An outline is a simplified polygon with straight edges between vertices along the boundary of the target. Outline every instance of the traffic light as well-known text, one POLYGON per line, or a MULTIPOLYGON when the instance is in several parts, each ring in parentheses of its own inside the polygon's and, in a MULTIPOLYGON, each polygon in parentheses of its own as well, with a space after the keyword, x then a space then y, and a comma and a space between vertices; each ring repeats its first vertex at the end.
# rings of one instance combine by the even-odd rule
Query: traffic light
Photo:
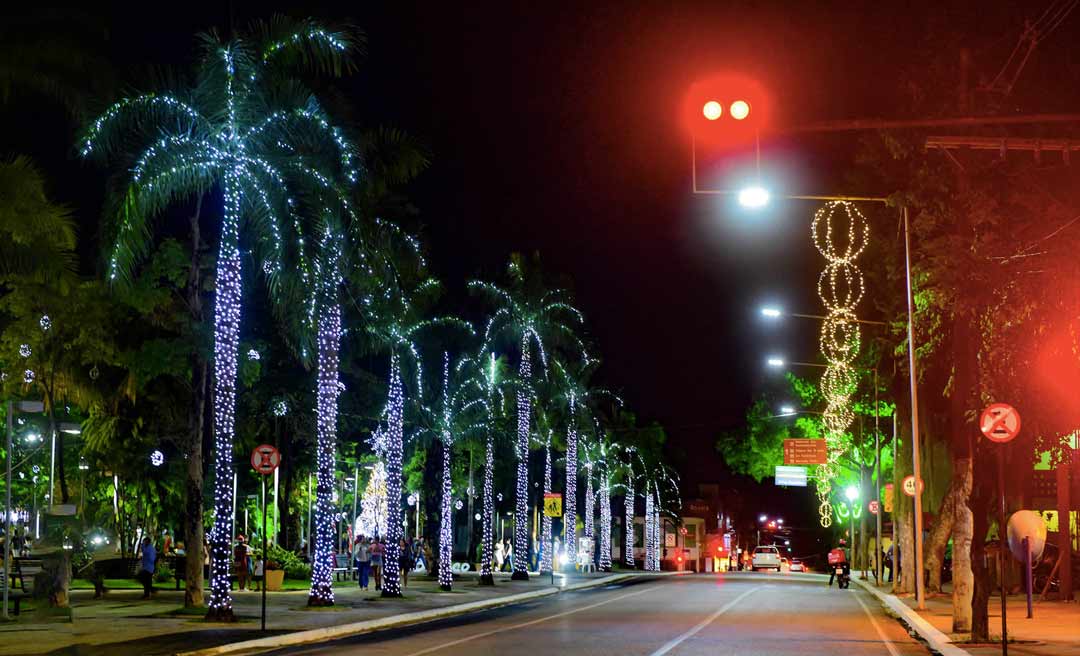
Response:
POLYGON ((768 125, 769 102, 763 87, 755 81, 745 76, 730 74, 718 74, 702 80, 692 85, 684 101, 683 113, 686 126, 696 139, 704 143, 722 146, 733 146, 753 142, 760 131, 768 125))

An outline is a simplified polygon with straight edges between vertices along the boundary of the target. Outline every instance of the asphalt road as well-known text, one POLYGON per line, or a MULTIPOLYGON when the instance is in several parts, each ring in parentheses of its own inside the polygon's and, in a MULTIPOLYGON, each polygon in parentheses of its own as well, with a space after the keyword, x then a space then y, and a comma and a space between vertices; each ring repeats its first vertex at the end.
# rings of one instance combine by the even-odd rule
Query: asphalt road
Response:
POLYGON ((926 648, 908 635, 904 627, 884 613, 877 601, 854 585, 848 590, 826 587, 826 578, 808 574, 742 574, 694 575, 646 580, 559 595, 532 603, 480 612, 438 622, 272 652, 291 655, 452 656, 499 654, 530 656, 604 655, 631 656, 697 655, 720 656, 777 656, 822 654, 832 656, 927 656, 926 648))

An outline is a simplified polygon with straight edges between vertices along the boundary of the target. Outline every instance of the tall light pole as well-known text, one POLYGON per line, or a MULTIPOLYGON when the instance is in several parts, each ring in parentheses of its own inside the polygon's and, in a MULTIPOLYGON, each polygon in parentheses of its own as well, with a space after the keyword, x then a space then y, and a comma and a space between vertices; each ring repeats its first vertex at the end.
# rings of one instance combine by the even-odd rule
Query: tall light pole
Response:
POLYGON ((857 487, 853 486, 849 486, 844 492, 849 504, 850 526, 850 532, 852 559, 851 560, 853 565, 857 551, 856 546, 855 521, 855 511, 856 503, 859 497, 859 491, 857 487))

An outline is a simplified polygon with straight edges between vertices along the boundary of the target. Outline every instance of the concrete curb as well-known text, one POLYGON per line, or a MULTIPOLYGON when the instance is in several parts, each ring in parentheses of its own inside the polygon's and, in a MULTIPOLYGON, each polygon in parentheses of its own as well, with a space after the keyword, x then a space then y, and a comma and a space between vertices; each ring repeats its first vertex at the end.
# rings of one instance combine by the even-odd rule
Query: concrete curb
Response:
POLYGON ((178 652, 176 656, 212 656, 285 647, 330 640, 392 628, 423 623, 476 611, 510 605, 571 591, 611 584, 631 578, 643 576, 652 577, 680 574, 681 572, 644 573, 622 573, 578 583, 564 587, 547 587, 539 590, 438 608, 401 614, 370 620, 282 634, 237 642, 186 652, 178 652))
POLYGON ((870 584, 856 578, 850 579, 872 594, 884 605, 895 613, 928 643, 929 647, 935 652, 945 656, 972 656, 969 652, 953 644, 948 636, 939 630, 926 620, 917 612, 894 595, 881 592, 870 584))

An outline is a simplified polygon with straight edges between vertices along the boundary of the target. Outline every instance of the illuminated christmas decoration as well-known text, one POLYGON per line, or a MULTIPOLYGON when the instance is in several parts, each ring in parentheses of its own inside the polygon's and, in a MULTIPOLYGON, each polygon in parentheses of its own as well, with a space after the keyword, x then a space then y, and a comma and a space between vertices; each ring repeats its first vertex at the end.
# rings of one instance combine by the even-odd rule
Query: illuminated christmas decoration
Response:
POLYGON ((338 296, 342 278, 339 267, 341 255, 341 240, 328 229, 322 240, 320 254, 316 261, 317 368, 316 410, 317 414, 316 491, 313 522, 314 534, 314 558, 312 562, 312 575, 308 606, 328 606, 334 603, 332 580, 335 552, 334 510, 332 493, 335 487, 335 464, 339 387, 339 356, 341 332, 341 308, 338 296))
POLYGON ((360 512, 356 521, 355 534, 369 537, 386 535, 387 495, 387 478, 385 466, 382 462, 376 462, 372 468, 371 474, 360 502, 360 512))
POLYGON ((586 494, 585 492, 586 507, 584 510, 584 526, 583 528, 585 537, 592 541, 594 538, 595 505, 596 505, 593 483, 593 466, 591 461, 587 461, 585 466, 586 468, 586 494))
POLYGON ((598 567, 600 571, 608 572, 612 570, 611 551, 611 531, 612 527, 610 485, 608 466, 604 464, 602 470, 602 476, 599 493, 600 513, 600 550, 598 567))
POLYGON ((24 372, 24 376, 23 380, 25 384, 32 384, 35 379, 35 374, 33 370, 27 369, 24 372))
MULTIPOLYGON (((495 408, 501 407, 501 403, 497 402, 495 397, 496 391, 498 366, 496 356, 492 352, 488 366, 484 367, 485 371, 484 387, 488 398, 489 420, 485 433, 484 475, 482 497, 483 517, 480 575, 480 585, 494 585, 493 572, 494 550, 494 509, 493 492, 494 446, 493 431, 490 420, 495 408)), ((498 498, 501 502, 501 493, 498 498)))
POLYGON ((645 505, 644 532, 645 552, 644 568, 648 571, 652 571, 655 551, 655 547, 653 527, 654 505, 654 497, 647 483, 645 493, 646 500, 645 505))
POLYGON ((51 318, 47 315, 42 315, 39 320, 39 324, 42 330, 47 332, 51 327, 51 318))
POLYGON ((382 454, 385 463, 387 478, 388 519, 385 540, 384 569, 382 597, 401 597, 401 574, 399 562, 403 529, 401 500, 402 496, 402 466, 404 430, 404 405, 405 399, 401 371, 400 357, 395 349, 391 352, 389 393, 386 414, 386 430, 384 446, 382 454))
POLYGON ((627 476, 624 486, 624 546, 623 550, 624 560, 624 565, 630 568, 635 568, 635 561, 633 553, 634 543, 634 523, 635 501, 633 473, 632 467, 628 463, 627 476))
POLYGON ((452 403, 449 384, 450 368, 449 354, 444 352, 443 373, 443 397, 441 443, 442 441, 442 479, 439 542, 439 557, 438 578, 441 590, 451 591, 453 582, 452 567, 452 521, 453 513, 451 509, 452 489, 451 466, 451 456, 454 436, 450 428, 452 403))
MULTIPOLYGON (((215 284, 213 426, 214 432, 213 487, 214 523, 209 535, 211 558, 208 619, 233 620, 230 584, 232 565, 233 456, 242 283, 240 227, 258 232, 250 241, 257 262, 271 261, 271 276, 281 272, 286 230, 291 231, 301 251, 304 247, 299 208, 293 194, 298 186, 310 188, 343 179, 355 180, 354 153, 309 93, 280 94, 279 65, 289 67, 297 60, 318 63, 320 70, 339 71, 351 46, 350 38, 303 20, 290 37, 278 38, 279 29, 257 30, 224 43, 211 33, 205 41, 195 89, 171 95, 152 93, 122 99, 96 118, 81 139, 83 157, 100 152, 126 154, 133 142, 142 141, 142 151, 129 169, 107 274, 112 281, 128 275, 136 259, 145 254, 150 221, 178 199, 187 200, 210 189, 220 189, 223 198, 215 284), (335 151, 338 171, 317 170, 307 163, 320 150, 335 151), (295 107, 280 107, 285 98, 297 98, 295 107)), ((316 560, 312 576, 322 580, 321 570, 330 564, 316 560)), ((301 276, 310 275, 301 263, 301 276)), ((288 82, 302 89, 298 80, 288 82)))
POLYGON ((577 399, 576 394, 571 392, 569 400, 569 414, 566 438, 565 470, 565 491, 564 496, 563 519, 565 538, 565 554, 569 562, 576 562, 577 536, 576 532, 578 460, 578 434, 576 413, 577 399))
POLYGON ((833 510, 830 495, 832 484, 840 469, 839 461, 849 450, 850 442, 847 432, 855 416, 850 401, 857 388, 857 377, 852 365, 859 352, 860 334, 855 309, 864 294, 864 278, 854 263, 869 242, 869 223, 853 204, 845 201, 830 201, 817 211, 811 225, 812 240, 827 262, 826 267, 819 277, 818 292, 827 311, 819 342, 828 365, 819 387, 827 403, 822 419, 829 454, 827 463, 816 468, 815 485, 819 501, 819 519, 823 527, 832 525, 833 510))
POLYGON ((284 400, 277 400, 272 406, 272 412, 276 417, 280 417, 285 416, 288 412, 288 403, 284 400))
MULTIPOLYGON (((528 558, 529 550, 528 527, 528 466, 531 401, 528 390, 520 389, 517 393, 517 436, 516 453, 517 459, 515 508, 514 515, 514 533, 512 573, 512 580, 528 580, 528 558)), ((529 338, 528 333, 523 333, 522 338, 518 376, 523 385, 531 380, 532 372, 529 338)))
POLYGON ((19 353, 21 357, 25 358, 29 358, 31 356, 32 352, 30 345, 25 343, 20 345, 19 349, 19 353))
MULTIPOLYGON (((553 571, 553 559, 552 518, 543 512, 541 519, 541 550, 540 573, 547 573, 553 571)), ((552 466, 551 459, 551 434, 548 430, 545 446, 544 494, 551 493, 552 466)))
POLYGON ((454 508, 459 511, 463 509, 464 505, 463 501, 461 499, 457 499, 454 503, 454 508))
POLYGON ((159 450, 154 450, 150 455, 150 460, 151 464, 155 467, 159 467, 163 465, 165 460, 164 454, 159 450))
POLYGON ((251 361, 259 361, 261 357, 259 352, 255 349, 250 349, 247 354, 248 359, 251 361))

